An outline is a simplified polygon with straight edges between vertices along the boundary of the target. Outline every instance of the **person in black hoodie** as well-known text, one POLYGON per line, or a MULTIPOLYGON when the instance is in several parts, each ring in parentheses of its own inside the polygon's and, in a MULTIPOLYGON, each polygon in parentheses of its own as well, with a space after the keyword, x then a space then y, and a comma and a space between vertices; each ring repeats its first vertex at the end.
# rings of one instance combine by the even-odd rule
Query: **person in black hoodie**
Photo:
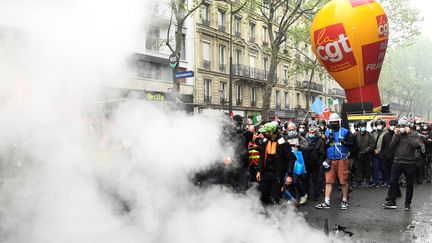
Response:
POLYGON ((393 163, 394 155, 394 151, 391 149, 390 144, 394 134, 395 134, 395 130, 397 125, 397 120, 393 120, 389 121, 389 127, 386 134, 384 134, 382 142, 382 146, 381 148, 380 155, 383 160, 384 167, 383 168, 383 173, 389 176, 384 176, 385 180, 383 184, 383 187, 388 187, 390 183, 390 176, 391 168, 393 163))
POLYGON ((373 155, 373 152, 375 148, 375 140, 372 134, 367 131, 367 125, 366 121, 362 120, 359 124, 360 132, 355 135, 358 149, 358 154, 354 161, 354 165, 356 173, 355 178, 356 182, 354 187, 358 187, 362 185, 363 180, 367 181, 365 186, 368 186, 371 174, 371 163, 373 155))
POLYGON ((408 126, 408 122, 405 118, 401 118, 398 123, 398 127, 395 129, 395 133, 390 144, 390 148, 394 150, 394 160, 391 172, 391 180, 387 198, 388 202, 383 204, 383 207, 387 209, 396 209, 397 186, 399 177, 403 173, 406 179, 406 187, 405 208, 406 212, 411 210, 410 204, 413 196, 414 182, 416 167, 416 150, 421 146, 417 136, 411 130, 408 126))
POLYGON ((319 127, 311 127, 307 135, 306 134, 306 139, 309 145, 307 150, 303 152, 304 156, 306 170, 306 174, 303 179, 304 183, 304 187, 307 193, 309 194, 311 188, 310 183, 312 181, 312 198, 313 201, 318 201, 319 193, 320 195, 319 175, 320 168, 323 161, 325 160, 326 156, 325 146, 319 134, 319 127))
POLYGON ((423 157, 425 161, 425 178, 427 182, 427 183, 431 183, 432 173, 431 163, 432 161, 432 143, 431 128, 429 124, 423 124, 422 129, 422 136, 424 140, 425 150, 423 154, 423 157))
POLYGON ((261 192, 261 201, 266 205, 277 203, 279 199, 284 184, 291 185, 293 180, 292 178, 294 169, 294 162, 296 161, 296 157, 292 152, 291 147, 280 134, 278 130, 278 125, 273 122, 268 122, 259 131, 264 134, 266 138, 261 144, 263 148, 260 152, 260 160, 257 169, 256 179, 260 184, 259 188, 261 192), (282 180, 286 177, 285 181, 282 180))

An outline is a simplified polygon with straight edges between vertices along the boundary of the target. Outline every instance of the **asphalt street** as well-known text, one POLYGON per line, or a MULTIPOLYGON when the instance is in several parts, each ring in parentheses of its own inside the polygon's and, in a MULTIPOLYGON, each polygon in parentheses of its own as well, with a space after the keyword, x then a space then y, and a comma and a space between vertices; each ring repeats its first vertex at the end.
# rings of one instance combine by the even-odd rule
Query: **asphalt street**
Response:
POLYGON ((432 242, 432 185, 426 183, 421 185, 415 184, 413 201, 411 205, 411 211, 404 211, 404 207, 405 188, 401 188, 403 196, 397 200, 398 209, 385 209, 381 206, 384 203, 387 192, 387 188, 359 188, 350 193, 349 210, 340 210, 340 191, 334 190, 331 201, 332 209, 324 210, 319 210, 314 208, 315 202, 310 200, 298 210, 303 213, 306 220, 313 227, 324 230, 325 226, 325 219, 328 219, 328 223, 330 231, 338 225, 346 227, 346 231, 353 232, 351 239, 356 242, 432 242))

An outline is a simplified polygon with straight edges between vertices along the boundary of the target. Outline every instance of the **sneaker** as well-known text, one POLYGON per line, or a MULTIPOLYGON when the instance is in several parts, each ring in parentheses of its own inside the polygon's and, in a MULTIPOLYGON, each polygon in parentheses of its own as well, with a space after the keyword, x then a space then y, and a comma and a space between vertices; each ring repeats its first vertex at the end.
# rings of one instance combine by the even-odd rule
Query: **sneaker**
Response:
POLYGON ((383 207, 386 209, 397 209, 396 203, 391 201, 387 201, 389 202, 383 204, 383 207))
POLYGON ((411 211, 411 209, 410 205, 405 205, 405 211, 411 211))
POLYGON ((348 205, 347 201, 342 201, 341 204, 341 210, 347 210, 348 209, 348 205))
POLYGON ((382 188, 387 188, 389 186, 388 183, 383 183, 379 186, 382 188))
POLYGON ((305 204, 308 198, 308 195, 306 194, 302 197, 300 197, 300 205, 301 205, 305 204))
POLYGON ((322 203, 317 204, 316 203, 315 208, 320 209, 330 209, 330 204, 328 204, 324 202, 322 203))

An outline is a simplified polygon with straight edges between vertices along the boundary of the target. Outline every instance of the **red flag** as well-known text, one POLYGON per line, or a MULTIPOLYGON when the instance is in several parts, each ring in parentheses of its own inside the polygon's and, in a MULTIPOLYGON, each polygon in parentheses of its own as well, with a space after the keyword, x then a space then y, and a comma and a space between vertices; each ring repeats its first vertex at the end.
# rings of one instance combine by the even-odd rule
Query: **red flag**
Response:
POLYGON ((331 113, 328 107, 327 106, 325 107, 324 108, 323 112, 321 116, 318 115, 319 119, 326 120, 326 122, 329 118, 331 113))

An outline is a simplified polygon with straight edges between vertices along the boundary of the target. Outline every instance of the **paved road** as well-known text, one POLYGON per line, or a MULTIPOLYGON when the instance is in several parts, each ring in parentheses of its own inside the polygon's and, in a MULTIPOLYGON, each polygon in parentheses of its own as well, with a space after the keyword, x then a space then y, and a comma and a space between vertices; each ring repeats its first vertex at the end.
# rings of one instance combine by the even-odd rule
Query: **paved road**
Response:
POLYGON ((380 188, 362 188, 354 190, 350 195, 349 210, 340 210, 340 192, 336 190, 333 194, 332 201, 332 208, 328 210, 318 210, 314 208, 315 202, 311 201, 299 208, 299 211, 304 213, 305 218, 308 223, 314 227, 324 230, 325 220, 327 217, 330 230, 337 225, 347 226, 347 230, 355 233, 351 238, 356 242, 410 242, 416 239, 417 242, 432 242, 432 184, 416 185, 414 189, 414 196, 410 212, 404 211, 404 204, 405 188, 402 188, 403 197, 397 200, 398 208, 395 210, 383 209, 382 205, 388 189, 380 188))

